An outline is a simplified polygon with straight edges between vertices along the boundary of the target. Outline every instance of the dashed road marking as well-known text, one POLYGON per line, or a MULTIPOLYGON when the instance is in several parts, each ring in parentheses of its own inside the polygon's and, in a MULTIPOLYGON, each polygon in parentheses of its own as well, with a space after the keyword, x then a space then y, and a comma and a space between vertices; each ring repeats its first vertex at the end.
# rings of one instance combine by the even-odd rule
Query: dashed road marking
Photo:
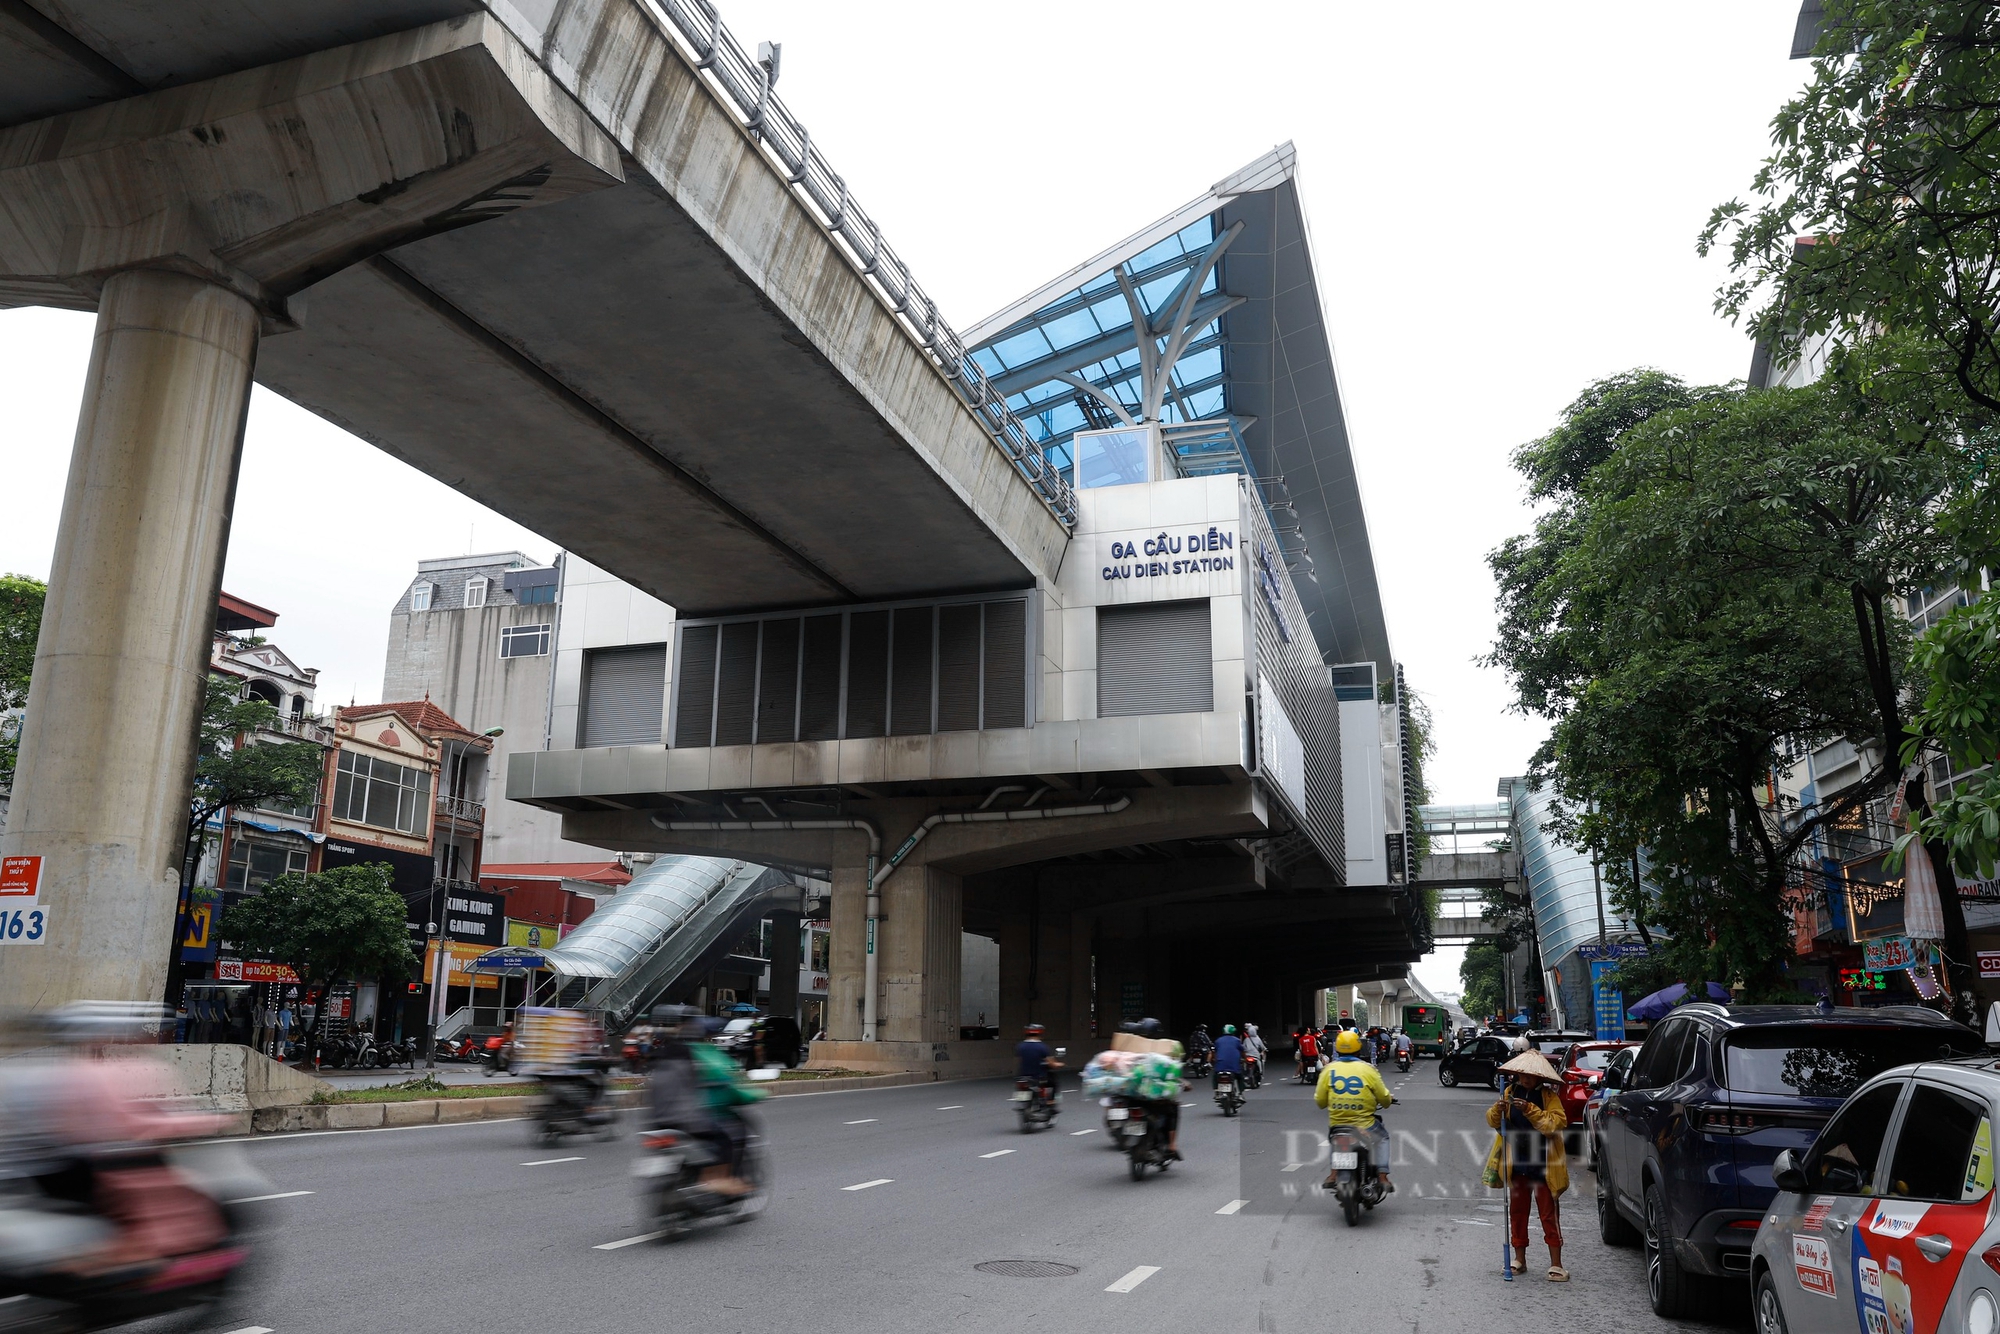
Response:
POLYGON ((1462 1224, 1488 1227, 1497 1226, 1494 1222, 1482 1220, 1475 1220, 1459 1218, 1455 1218, 1451 1221, 1462 1224))
POLYGON ((229 1204, 236 1205, 292 1198, 312 1195, 316 1192, 309 1190, 297 1190, 235 1199, 225 1201, 229 1204))
POLYGON ((842 1190, 851 1192, 863 1190, 886 1184, 892 1184, 894 1179, 876 1179, 841 1188, 842 1190))
POLYGON ((663 1237, 666 1233, 659 1231, 655 1231, 611 1242, 595 1245, 593 1249, 609 1251, 649 1242, 663 1237))
POLYGON ((1239 1212, 1250 1201, 1239 1199, 1230 1202, 1215 1212, 1219 1215, 1233 1215, 1239 1212))
POLYGON ((865 1118, 861 1119, 844 1122, 845 1125, 857 1125, 875 1123, 879 1118, 865 1118))
POLYGON ((964 1109, 963 1105, 951 1105, 947 1106, 938 1107, 937 1110, 960 1110, 964 1109))
POLYGON ((522 1166, 534 1166, 549 1165, 573 1162, 584 1161, 583 1156, 566 1156, 548 1159, 528 1161, 520 1164, 522 1166))
POLYGON ((230 1332, 228 1334, 274 1334, 270 1327, 256 1326, 246 1326, 230 1332))
POLYGON ((1141 1265, 1136 1267, 1103 1290, 1107 1292, 1118 1293, 1129 1293, 1160 1270, 1158 1266, 1141 1265))
POLYGON ((1086 1135, 1096 1133, 1096 1128, 1088 1128, 1070 1133, 1072 1137, 1086 1135))
POLYGON ((979 1155, 983 1159, 990 1159, 1014 1153, 1017 1150, 1009 1149, 1005 1149, 979 1155))

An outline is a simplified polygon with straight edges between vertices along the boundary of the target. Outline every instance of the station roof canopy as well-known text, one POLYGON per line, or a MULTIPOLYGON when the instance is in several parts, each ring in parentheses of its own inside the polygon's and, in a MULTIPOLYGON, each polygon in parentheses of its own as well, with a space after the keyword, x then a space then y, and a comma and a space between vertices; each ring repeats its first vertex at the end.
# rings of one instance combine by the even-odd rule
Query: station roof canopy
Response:
POLYGON ((973 355, 1055 464, 1066 468, 1075 431, 1157 419, 1185 472, 1241 470, 1256 478, 1326 662, 1374 661, 1385 680, 1394 667, 1334 361, 1296 179, 1296 154, 1288 142, 1211 187, 1205 194, 977 323, 966 335, 973 355), (1142 322, 1155 350, 1151 369, 1141 352, 1142 322))

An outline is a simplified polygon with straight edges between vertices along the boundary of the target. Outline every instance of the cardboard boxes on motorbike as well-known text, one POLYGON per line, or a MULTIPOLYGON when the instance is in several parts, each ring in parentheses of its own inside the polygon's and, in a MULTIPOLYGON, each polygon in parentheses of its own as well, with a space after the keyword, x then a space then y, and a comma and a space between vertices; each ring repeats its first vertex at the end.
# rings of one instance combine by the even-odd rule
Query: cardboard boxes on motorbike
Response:
POLYGON ((1183 1053, 1180 1042, 1170 1039, 1150 1039, 1119 1031, 1111 1036, 1110 1051, 1125 1053, 1149 1053, 1179 1059, 1183 1053))

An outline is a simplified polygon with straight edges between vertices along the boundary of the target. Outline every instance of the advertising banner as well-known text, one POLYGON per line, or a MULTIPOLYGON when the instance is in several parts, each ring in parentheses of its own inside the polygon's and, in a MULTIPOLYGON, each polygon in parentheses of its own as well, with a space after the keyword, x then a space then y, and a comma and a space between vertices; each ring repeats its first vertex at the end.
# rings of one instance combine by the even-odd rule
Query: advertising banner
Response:
POLYGON ((505 944, 512 948, 536 950, 554 946, 565 932, 560 926, 508 918, 506 922, 505 944))
POLYGON ((1983 980, 2000 979, 2000 951, 1977 951, 1979 977, 1983 980))
POLYGON ((1865 942, 1863 947, 1864 967, 1869 970, 1883 971, 1908 968, 1919 962, 1916 947, 1908 936, 1897 935, 1865 942))
POLYGON ((1595 959, 1590 961, 1590 968, 1595 1016, 1595 1038, 1600 1041, 1623 1041, 1625 1037, 1625 1012, 1622 993, 1611 976, 1617 965, 1616 960, 1595 959))
MULTIPOLYGON (((487 952, 483 946, 453 942, 449 945, 448 960, 448 986, 474 985, 481 988, 498 987, 497 974, 480 973, 473 970, 473 964, 487 952)), ((434 979, 436 964, 436 941, 427 945, 423 975, 424 980, 434 979)))

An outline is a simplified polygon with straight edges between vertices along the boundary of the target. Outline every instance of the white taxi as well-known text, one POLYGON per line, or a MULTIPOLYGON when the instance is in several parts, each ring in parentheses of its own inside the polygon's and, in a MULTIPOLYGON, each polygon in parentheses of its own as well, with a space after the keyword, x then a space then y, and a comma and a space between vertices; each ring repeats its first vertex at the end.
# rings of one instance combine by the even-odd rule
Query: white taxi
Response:
POLYGON ((1996 1225, 1994 1121, 2000 1118, 2000 1062, 1982 1057, 1893 1068, 1862 1085, 1828 1122, 1804 1157, 1782 1152, 1770 1168, 1779 1192, 1759 1228, 1752 1251, 1753 1308, 1758 1334, 2000 1334, 2000 1225, 1996 1225))

